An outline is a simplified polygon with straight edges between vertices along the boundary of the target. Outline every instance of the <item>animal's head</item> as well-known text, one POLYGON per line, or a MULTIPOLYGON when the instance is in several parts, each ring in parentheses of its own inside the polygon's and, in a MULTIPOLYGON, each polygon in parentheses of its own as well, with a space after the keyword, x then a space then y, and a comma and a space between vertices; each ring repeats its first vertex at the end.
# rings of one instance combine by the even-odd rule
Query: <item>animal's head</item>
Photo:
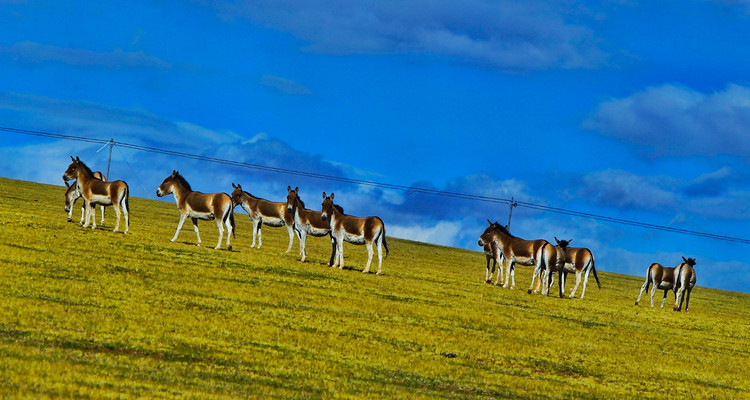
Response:
POLYGON ((288 193, 286 202, 286 206, 288 211, 293 211, 294 207, 296 207, 296 204, 299 200, 298 193, 299 189, 297 186, 293 191, 289 185, 287 189, 288 193))
POLYGON ((65 181, 66 188, 64 208, 65 212, 69 212, 71 207, 80 196, 80 192, 78 190, 77 183, 74 181, 72 185, 65 181))
POLYGON ((65 182, 76 179, 78 170, 82 164, 78 156, 74 158, 70 156, 72 162, 68 167, 62 177, 65 182))
POLYGON ((240 184, 234 185, 236 184, 232 183, 233 190, 231 196, 231 198, 233 206, 235 206, 239 204, 241 200, 241 198, 244 192, 240 184))
POLYGON ((173 170, 172 174, 166 178, 164 180, 157 189, 156 193, 158 197, 162 197, 173 193, 175 183, 179 176, 179 171, 173 170))
POLYGON ((324 191, 322 194, 323 201, 322 204, 322 211, 321 218, 323 221, 327 221, 329 217, 333 215, 334 211, 334 205, 333 200, 335 195, 332 193, 328 197, 324 191))
POLYGON ((557 244, 557 246, 561 247, 562 249, 566 249, 572 241, 572 239, 568 240, 560 240, 556 237, 554 237, 555 240, 557 244))
POLYGON ((692 267, 694 267, 696 264, 696 260, 693 258, 687 258, 687 259, 683 256, 682 258, 684 262, 692 267))
POLYGON ((481 235, 478 241, 478 246, 482 247, 491 242, 495 233, 499 230, 500 225, 497 221, 493 223, 488 219, 487 221, 489 225, 481 235))

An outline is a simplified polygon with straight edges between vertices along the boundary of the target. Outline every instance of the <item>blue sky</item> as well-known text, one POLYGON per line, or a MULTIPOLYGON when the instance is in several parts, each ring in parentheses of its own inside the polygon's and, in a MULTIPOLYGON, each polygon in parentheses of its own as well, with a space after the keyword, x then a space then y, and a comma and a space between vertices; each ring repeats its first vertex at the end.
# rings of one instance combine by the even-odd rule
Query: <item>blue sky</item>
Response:
MULTIPOLYGON (((0 1, 0 122, 7 127, 99 138, 257 164, 387 183, 504 198, 655 224, 747 239, 750 216, 750 51, 750 3, 743 1, 586 2, 486 1, 132 1, 125 8, 111 2, 0 1)), ((115 148, 111 176, 129 181, 133 195, 153 198, 156 185, 176 168, 200 191, 230 191, 232 181, 258 196, 281 201, 288 185, 300 187, 302 198, 316 207, 322 191, 333 192, 349 214, 382 216, 391 236, 473 249, 487 219, 507 222, 507 205, 468 201, 264 172, 115 148)), ((514 211, 512 231, 523 238, 574 238, 573 244, 592 248, 600 270, 642 275, 651 261, 675 266, 683 255, 697 258, 698 285, 743 291, 750 287, 748 245, 619 225, 518 207, 514 211)), ((106 152, 89 143, 31 137, 0 132, 0 176, 57 184, 71 154, 78 155, 95 169, 106 170, 106 152)), ((482 257, 477 258, 477 277, 481 280, 482 257)))

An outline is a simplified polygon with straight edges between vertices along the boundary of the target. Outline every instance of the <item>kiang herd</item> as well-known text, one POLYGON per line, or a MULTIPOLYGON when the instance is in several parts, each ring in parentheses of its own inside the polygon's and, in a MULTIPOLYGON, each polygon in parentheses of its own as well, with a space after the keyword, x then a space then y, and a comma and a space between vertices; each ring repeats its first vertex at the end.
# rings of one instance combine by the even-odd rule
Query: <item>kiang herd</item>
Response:
MULTIPOLYGON (((158 187, 156 193, 158 197, 173 195, 181 215, 172 242, 176 240, 187 218, 191 219, 199 246, 201 242, 197 220, 216 220, 219 236, 215 249, 219 249, 226 229, 226 248, 232 250, 231 239, 235 233, 234 208, 241 205, 251 220, 253 229, 251 248, 262 247, 262 225, 287 228, 289 241, 286 252, 291 252, 294 236, 298 237, 301 261, 306 261, 306 239, 308 235, 315 237, 330 237, 332 248, 328 266, 344 269, 343 242, 366 246, 368 257, 363 273, 369 273, 374 252, 373 245, 377 246, 378 262, 377 275, 382 273, 382 246, 389 253, 383 220, 375 216, 362 218, 345 214, 343 208, 334 203, 335 193, 322 193, 321 211, 307 209, 299 194, 299 188, 287 187, 286 202, 274 202, 251 195, 238 184, 232 184, 233 193, 203 193, 193 190, 185 178, 175 169, 158 187)), ((515 265, 533 266, 533 272, 528 294, 540 292, 548 297, 557 272, 559 297, 564 297, 566 275, 574 272, 576 281, 568 297, 573 298, 582 282, 580 299, 584 299, 589 273, 593 274, 599 288, 602 288, 596 272, 593 252, 587 248, 570 247, 571 240, 560 240, 555 237, 555 245, 543 239, 525 240, 512 235, 507 226, 488 220, 489 225, 479 238, 478 245, 484 249, 486 260, 485 283, 491 283, 496 270, 495 285, 515 289, 515 265)), ((121 214, 125 222, 125 234, 129 229, 129 188, 125 181, 108 181, 100 171, 94 172, 78 158, 71 157, 71 163, 62 176, 66 186, 65 205, 68 222, 72 221, 73 206, 78 198, 84 198, 80 223, 84 227, 96 228, 95 207, 101 206, 101 225, 104 225, 104 206, 113 206, 117 218, 114 231, 119 231, 121 214)), ((655 262, 648 267, 645 280, 635 304, 638 305, 643 294, 651 286, 651 308, 657 288, 664 291, 663 308, 669 289, 675 292, 674 311, 680 311, 684 302, 687 313, 691 291, 696 282, 695 259, 682 257, 684 261, 671 269, 655 262)))

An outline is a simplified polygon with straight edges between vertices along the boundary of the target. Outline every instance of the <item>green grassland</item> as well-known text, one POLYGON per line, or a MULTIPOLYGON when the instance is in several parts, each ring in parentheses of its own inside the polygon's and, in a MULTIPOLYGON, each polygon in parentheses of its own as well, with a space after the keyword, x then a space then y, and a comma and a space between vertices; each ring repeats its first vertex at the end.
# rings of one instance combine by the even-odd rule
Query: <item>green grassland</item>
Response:
MULTIPOLYGON (((108 208, 105 229, 85 229, 67 221, 63 208, 64 188, 0 178, 0 397, 155 398, 593 398, 750 398, 750 295, 695 287, 688 314, 648 308, 648 298, 633 306, 643 278, 607 273, 607 265, 599 265, 600 291, 592 280, 584 300, 526 294, 532 270, 521 266, 516 273, 517 289, 510 290, 483 283, 485 259, 483 253, 389 238, 390 255, 384 262, 384 275, 363 274, 365 247, 345 244, 346 270, 325 267, 331 244, 324 238, 308 238, 308 263, 299 263, 297 241, 288 255, 286 229, 264 228, 264 248, 251 250, 251 226, 246 214, 236 214, 237 232, 233 252, 213 250, 218 234, 214 222, 200 223, 204 247, 195 247, 195 235, 188 223, 175 244, 170 242, 179 216, 174 203, 131 198, 131 234, 113 233, 114 211, 108 208)), ((701 274, 711 273, 710 266, 698 270, 699 286, 701 274)))

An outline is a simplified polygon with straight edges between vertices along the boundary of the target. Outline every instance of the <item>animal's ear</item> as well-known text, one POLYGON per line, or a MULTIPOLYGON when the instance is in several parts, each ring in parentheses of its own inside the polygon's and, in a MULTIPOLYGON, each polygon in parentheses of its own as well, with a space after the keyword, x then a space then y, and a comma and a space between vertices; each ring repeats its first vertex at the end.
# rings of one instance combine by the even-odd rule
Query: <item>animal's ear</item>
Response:
POLYGON ((299 188, 297 187, 295 187, 294 192, 298 194, 299 188))
POLYGON ((558 243, 559 243, 559 239, 555 236, 554 235, 554 240, 558 243))
POLYGON ((76 161, 80 162, 79 156, 76 156, 75 162, 76 161))
POLYGON ((488 224, 491 226, 492 224, 493 223, 489 220, 491 219, 487 219, 488 224))
POLYGON ((333 191, 330 195, 331 200, 335 199, 334 198, 334 194, 333 191))
POLYGON ((71 156, 70 155, 71 161, 77 161, 71 156))
POLYGON ((571 239, 567 241, 569 245, 571 243, 573 239, 571 239))
POLYGON ((232 187, 236 189, 238 187, 233 183, 232 182, 232 187))
POLYGON ((237 189, 242 190, 241 184, 237 184, 237 189))
POLYGON ((683 260, 686 264, 688 261, 683 255, 682 257, 683 260))
POLYGON ((292 191, 291 187, 288 185, 287 189, 288 191, 288 193, 292 191))
POLYGON ((327 197, 325 192, 322 193, 322 197, 325 201, 326 197, 327 197))

